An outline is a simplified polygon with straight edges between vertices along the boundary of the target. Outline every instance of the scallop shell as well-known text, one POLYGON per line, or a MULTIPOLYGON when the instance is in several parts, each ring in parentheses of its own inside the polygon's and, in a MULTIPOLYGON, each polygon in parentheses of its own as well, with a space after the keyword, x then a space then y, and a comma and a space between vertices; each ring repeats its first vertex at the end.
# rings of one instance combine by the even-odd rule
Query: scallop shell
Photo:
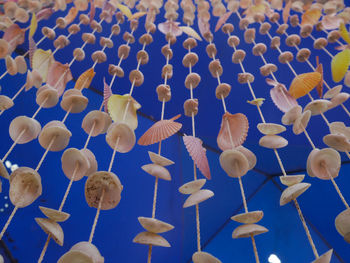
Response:
POLYGON ((182 115, 178 115, 168 120, 163 120, 159 121, 154 124, 142 135, 138 141, 139 146, 140 145, 145 145, 143 146, 150 145, 156 143, 157 143, 170 137, 176 133, 181 129, 182 125, 182 124, 174 121, 177 119, 182 115))
POLYGON ((331 63, 332 75, 334 82, 340 82, 344 77, 348 70, 350 63, 350 49, 345 49, 334 56, 331 63))
POLYGON ((249 127, 249 123, 247 118, 244 114, 240 113, 233 114, 226 112, 222 118, 221 127, 217 139, 217 143, 220 149, 223 151, 242 145, 246 139, 248 132, 249 127), (230 133, 232 137, 232 144, 231 142, 230 133))
POLYGON ((226 22, 232 14, 233 12, 231 11, 224 14, 225 15, 220 16, 219 20, 218 20, 214 31, 217 32, 222 26, 222 25, 226 23, 226 22))
POLYGON ((287 24, 289 16, 290 16, 290 12, 292 4, 292 1, 288 1, 285 6, 282 13, 283 20, 285 24, 287 24))
POLYGON ((74 87, 76 89, 81 90, 90 86, 90 84, 96 73, 94 72, 94 68, 90 68, 81 74, 77 80, 74 87))
POLYGON ((323 86, 324 78, 323 71, 323 67, 322 63, 319 63, 319 58, 317 55, 316 59, 317 63, 316 73, 317 72, 321 74, 321 80, 317 86, 316 85, 316 90, 320 98, 322 98, 323 94, 323 86))
POLYGON ((68 63, 64 64, 61 63, 57 61, 54 61, 50 66, 47 76, 47 84, 58 91, 58 95, 61 96, 66 88, 66 84, 71 80, 73 79, 68 63), (64 75, 63 79, 62 75, 64 75))
POLYGON ((171 33, 175 35, 176 37, 181 35, 182 34, 182 30, 180 29, 178 25, 180 24, 179 22, 168 21, 158 24, 158 27, 159 31, 166 35, 166 34, 171 33))
POLYGON ((321 17, 322 13, 320 9, 308 9, 302 16, 301 25, 309 24, 314 25, 318 22, 321 17))
POLYGON ((311 91, 318 85, 321 80, 321 74, 318 72, 309 72, 311 73, 307 73, 301 74, 295 77, 292 82, 290 86, 289 91, 292 96, 297 99, 307 94, 311 91))
POLYGON ((203 142, 200 139, 193 136, 185 136, 187 135, 183 136, 183 140, 186 147, 186 148, 197 167, 201 172, 207 179, 211 179, 210 167, 209 166, 208 160, 206 154, 206 150, 202 145, 203 142))
POLYGON ((278 83, 271 89, 270 90, 270 95, 272 100, 278 109, 285 113, 289 111, 289 110, 294 107, 299 105, 298 104, 296 100, 288 91, 283 84, 278 83))
POLYGON ((104 96, 103 100, 104 110, 107 114, 108 112, 108 102, 109 98, 113 95, 112 90, 109 85, 105 82, 105 77, 104 80, 104 87, 103 98, 104 96))

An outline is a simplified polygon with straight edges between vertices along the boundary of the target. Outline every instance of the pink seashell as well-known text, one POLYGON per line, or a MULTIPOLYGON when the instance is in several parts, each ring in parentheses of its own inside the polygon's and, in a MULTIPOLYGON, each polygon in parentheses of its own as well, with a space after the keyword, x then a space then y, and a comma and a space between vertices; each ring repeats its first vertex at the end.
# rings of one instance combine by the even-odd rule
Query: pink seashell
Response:
POLYGON ((342 19, 338 17, 333 14, 334 15, 327 15, 323 16, 322 21, 322 26, 327 30, 331 30, 338 29, 342 20, 342 19))
POLYGON ((10 54, 15 50, 17 46, 25 42, 25 30, 21 28, 16 24, 13 24, 5 30, 3 37, 4 40, 8 42, 9 45, 8 54, 10 54))
POLYGON ((220 17, 217 23, 215 28, 215 32, 217 32, 222 26, 222 25, 226 23, 226 22, 232 14, 233 12, 231 11, 229 12, 228 12, 221 16, 220 17))
POLYGON ((202 145, 203 142, 198 138, 192 136, 188 136, 184 135, 183 140, 186 147, 186 148, 197 167, 201 172, 207 179, 211 179, 210 167, 209 166, 208 160, 206 154, 206 150, 202 145))
POLYGON ((94 2, 96 1, 92 0, 90 2, 90 11, 89 15, 90 23, 92 22, 95 16, 96 10, 94 2))
POLYGON ((63 93, 66 87, 67 82, 68 82, 73 79, 72 76, 70 69, 68 64, 61 64, 60 62, 54 61, 50 66, 48 73, 47 80, 47 84, 58 91, 58 95, 61 96, 63 93), (63 73, 66 76, 62 77, 63 73))
POLYGON ((108 14, 107 18, 104 20, 108 23, 111 23, 113 18, 114 12, 115 14, 116 8, 110 3, 108 2, 110 1, 104 1, 103 7, 102 10, 107 12, 108 14))
POLYGON ((143 146, 150 145, 156 143, 157 143, 170 137, 176 133, 181 129, 182 125, 182 124, 174 121, 179 118, 182 115, 178 115, 169 120, 163 120, 159 121, 154 124, 142 135, 138 141, 139 146, 140 145, 145 145, 143 146))
POLYGON ((198 26, 200 33, 204 39, 206 37, 204 37, 206 33, 210 32, 210 24, 202 19, 203 18, 198 18, 198 26))
POLYGON ((33 38, 31 37, 29 37, 29 57, 30 65, 31 69, 32 67, 33 56, 36 49, 36 44, 33 38))
POLYGON ((104 110, 107 114, 108 113, 108 109, 107 104, 108 100, 112 94, 113 94, 111 89, 109 85, 105 82, 105 77, 104 80, 104 89, 103 98, 104 96, 103 100, 104 110))
POLYGON ((270 95, 274 103, 277 107, 279 109, 283 112, 287 112, 292 108, 298 105, 298 104, 295 98, 291 96, 291 95, 285 87, 284 85, 270 79, 266 79, 266 82, 270 85, 274 86, 270 91, 270 95))
POLYGON ((238 146, 242 145, 246 139, 249 127, 248 119, 245 115, 241 113, 231 114, 227 111, 222 118, 221 127, 217 139, 217 143, 219 147, 222 151, 228 150, 238 146), (230 134, 232 137, 232 143, 231 141, 230 134))
POLYGON ((36 15, 37 22, 38 22, 44 19, 48 19, 53 13, 54 12, 53 8, 47 8, 40 10, 36 15))
POLYGON ((168 21, 158 24, 158 29, 164 34, 172 33, 175 36, 180 36, 182 33, 182 31, 178 25, 180 24, 179 22, 168 21))

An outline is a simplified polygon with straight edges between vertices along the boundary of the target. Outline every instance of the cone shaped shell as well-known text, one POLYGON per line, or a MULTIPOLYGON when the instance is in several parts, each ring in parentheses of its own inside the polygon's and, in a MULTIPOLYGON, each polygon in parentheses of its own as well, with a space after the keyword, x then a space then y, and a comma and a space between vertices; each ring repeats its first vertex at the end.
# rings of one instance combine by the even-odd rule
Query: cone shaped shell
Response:
POLYGON ((136 141, 136 138, 134 132, 127 124, 123 123, 113 123, 108 129, 106 137, 106 140, 108 144, 113 150, 115 147, 117 151, 121 153, 125 153, 130 151, 134 146, 136 141))
POLYGON ((218 145, 221 150, 224 151, 243 144, 247 136, 249 125, 247 117, 243 114, 239 113, 235 114, 231 114, 227 111, 222 118, 221 126, 217 140, 218 145), (232 144, 231 142, 230 133, 232 137, 232 144))
POLYGON ((110 172, 101 171, 93 174, 89 176, 85 184, 85 197, 87 202, 90 207, 98 208, 98 205, 102 195, 103 190, 104 192, 104 197, 102 201, 101 208, 103 210, 109 210, 115 208, 119 203, 121 199, 121 194, 123 187, 118 177, 114 173, 110 172))
POLYGON ((110 116, 106 113, 101 111, 95 110, 94 111, 90 111, 84 118, 82 123, 82 127, 84 131, 89 135, 91 131, 91 136, 93 136, 94 137, 107 132, 108 129, 112 122, 112 120, 110 116))
POLYGON ((171 176, 169 172, 165 167, 155 164, 146 164, 148 165, 143 165, 141 168, 146 172, 151 175, 159 178, 165 180, 169 181, 171 180, 171 176))
POLYGON ((259 123, 257 126, 258 129, 262 134, 267 135, 275 135, 283 132, 287 129, 282 125, 281 125, 273 123, 259 123))
POLYGON ((186 183, 179 188, 179 192, 183 194, 192 194, 198 191, 205 185, 206 181, 206 179, 198 179, 200 180, 196 180, 186 183))
POLYGON ((338 151, 343 152, 349 152, 350 150, 350 143, 349 141, 344 135, 340 134, 329 134, 323 137, 323 142, 328 146, 338 151))
POLYGON ((17 206, 20 208, 28 206, 31 204, 41 195, 42 191, 41 179, 40 175, 31 168, 27 167, 20 167, 13 172, 10 177, 10 183, 9 196, 11 201, 13 205, 17 206))
POLYGON ((72 179, 74 173, 74 177, 73 181, 78 181, 83 178, 86 174, 87 171, 90 167, 90 163, 88 159, 83 152, 75 148, 70 148, 65 150, 61 157, 62 169, 64 173, 68 179, 72 179))
POLYGON ((329 180, 331 175, 334 178, 338 176, 341 164, 341 159, 339 153, 333 149, 329 148, 324 148, 324 149, 317 151, 310 161, 311 168, 313 173, 316 177, 320 179, 329 180))
POLYGON ((35 218, 35 220, 37 223, 42 229, 46 234, 50 235, 50 236, 55 242, 61 246, 63 245, 64 238, 64 234, 62 229, 60 225, 54 221, 50 219, 44 218, 35 218))
POLYGON ((331 258, 333 253, 333 249, 330 250, 323 254, 317 259, 312 262, 313 263, 329 263, 331 262, 331 258))
POLYGON ((9 174, 6 168, 1 160, 0 161, 0 176, 4 178, 9 179, 9 174))
POLYGON ((307 128, 309 121, 311 117, 311 111, 307 110, 308 111, 304 111, 301 116, 298 117, 295 121, 293 125, 293 133, 297 135, 301 134, 304 130, 305 129, 307 128))
POLYGON ((57 263, 83 263, 81 262, 88 263, 104 263, 104 259, 101 255, 98 249, 92 243, 86 242, 80 242, 76 244, 73 247, 59 259, 57 263))
POLYGON ((10 136, 13 141, 17 141, 17 143, 22 144, 27 143, 37 138, 41 130, 41 126, 40 124, 37 120, 24 116, 19 116, 14 119, 11 123, 9 129, 10 136))
POLYGON ((124 122, 128 124, 130 128, 134 130, 137 128, 138 124, 137 116, 136 111, 141 107, 131 96, 127 95, 112 95, 108 100, 108 112, 114 122, 124 122), (125 115, 125 111, 127 111, 126 113, 125 115))
POLYGON ((132 240, 134 241, 132 242, 146 245, 150 245, 164 247, 170 247, 170 245, 166 239, 157 234, 149 232, 141 232, 132 240))
POLYGON ((207 179, 211 179, 211 175, 208 160, 206 154, 206 149, 202 146, 202 142, 200 139, 193 136, 189 136, 183 135, 183 140, 187 150, 197 167, 201 172, 207 179))
POLYGON ((257 162, 257 159, 254 153, 248 149, 243 146, 239 146, 234 149, 240 152, 247 158, 249 166, 249 170, 253 169, 255 166, 257 162))
POLYGON ((278 109, 282 111, 283 112, 287 112, 292 108, 298 105, 297 101, 296 100, 285 87, 284 85, 278 83, 277 85, 270 89, 270 95, 272 100, 278 109))
POLYGON ((249 163, 245 155, 240 152, 236 150, 225 150, 220 156, 220 164, 222 168, 227 174, 228 176, 237 178, 243 176, 248 172, 249 168, 249 163))
POLYGON ((214 193, 210 190, 206 189, 202 189, 190 195, 186 200, 183 206, 183 208, 185 208, 193 206, 205 201, 206 200, 214 196, 214 193))
POLYGON ((50 151, 60 151, 67 147, 68 144, 72 135, 70 131, 66 128, 65 124, 59 121, 51 121, 44 126, 39 136, 39 142, 42 147, 46 149, 47 149, 51 142, 52 140, 53 142, 51 148, 50 146, 50 151))
POLYGON ((231 217, 231 219, 237 222, 245 224, 254 224, 258 222, 262 219, 264 214, 263 211, 253 211, 251 212, 239 214, 236 215, 231 217))
POLYGON ((138 217, 138 220, 141 225, 148 231, 152 233, 156 233, 157 234, 167 232, 173 229, 175 227, 167 223, 154 218, 142 217, 138 217))
POLYGON ((50 219, 56 222, 63 222, 67 220, 70 216, 70 214, 58 210, 45 207, 41 206, 39 206, 39 208, 43 214, 49 218, 50 219))
POLYGON ((282 137, 277 135, 264 135, 259 141, 259 145, 266 148, 273 149, 277 149, 282 148, 288 145, 288 141, 282 137))
POLYGON ((299 175, 296 175, 282 176, 279 177, 280 181, 283 185, 290 186, 300 183, 304 180, 305 175, 303 174, 299 175))
POLYGON ((298 117, 301 116, 302 112, 302 110, 301 106, 297 105, 290 109, 283 115, 282 120, 281 120, 284 125, 289 125, 293 124, 298 117))
POLYGON ((221 263, 221 261, 210 254, 206 252, 200 251, 202 252, 195 252, 192 256, 193 263, 221 263))
POLYGON ((241 225, 236 228, 233 232, 232 234, 232 238, 236 239, 237 238, 245 238, 262 234, 268 232, 268 228, 267 230, 265 227, 255 224, 244 224, 246 225, 241 225))
POLYGON ((290 186, 283 191, 280 200, 280 205, 282 206, 286 204, 295 199, 305 192, 311 185, 312 184, 304 183, 298 183, 291 186, 290 186))
POLYGON ((170 137, 176 133, 181 129, 182 125, 181 123, 176 122, 172 119, 169 120, 162 120, 157 122, 150 127, 141 137, 138 141, 139 146, 140 145, 145 145, 143 146, 150 145, 156 143, 157 143, 170 137))
POLYGON ((175 163, 169 159, 166 158, 158 154, 154 153, 150 151, 148 151, 149 156, 151 160, 154 164, 158 164, 158 165, 166 167, 165 166, 173 165, 175 163))
POLYGON ((301 74, 295 77, 292 82, 289 89, 289 93, 295 98, 297 99, 304 96, 314 89, 319 83, 321 80, 321 74, 317 72, 310 72, 312 73, 307 73, 301 74))
POLYGON ((308 110, 310 110, 312 116, 318 115, 327 111, 330 106, 331 106, 331 102, 327 100, 321 99, 316 99, 318 100, 314 100, 307 104, 304 109, 304 112, 308 110))

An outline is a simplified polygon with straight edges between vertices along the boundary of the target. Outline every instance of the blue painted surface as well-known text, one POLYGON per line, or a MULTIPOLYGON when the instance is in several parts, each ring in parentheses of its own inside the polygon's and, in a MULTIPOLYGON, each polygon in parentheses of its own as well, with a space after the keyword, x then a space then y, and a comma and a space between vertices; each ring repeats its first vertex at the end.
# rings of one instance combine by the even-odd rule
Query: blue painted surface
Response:
MULTIPOLYGON (((147 247, 132 243, 134 236, 143 230, 137 220, 137 216, 151 216, 154 180, 139 168, 148 162, 148 150, 158 151, 156 146, 146 147, 136 146, 129 154, 117 154, 113 170, 118 176, 124 186, 121 203, 116 209, 102 212, 96 231, 94 242, 108 262, 146 262, 147 247)), ((261 224, 268 228, 270 232, 256 238, 261 262, 266 262, 271 253, 277 254, 283 262, 312 262, 313 256, 295 209, 290 205, 279 207, 280 190, 270 181, 265 184, 266 176, 251 170, 243 179, 246 195, 253 196, 248 205, 251 210, 263 210, 265 214, 261 224)), ((154 248, 153 262, 188 262, 196 248, 195 217, 194 208, 181 209, 185 198, 177 190, 180 185, 193 179, 193 165, 180 137, 176 135, 163 144, 163 154, 177 163, 170 168, 173 180, 169 182, 160 181, 156 217, 174 225, 175 229, 163 235, 171 244, 172 248, 154 248)), ((200 205, 202 243, 207 251, 212 253, 224 262, 254 262, 250 240, 232 240, 231 233, 238 224, 229 220, 232 215, 242 212, 242 203, 237 181, 226 176, 219 165, 217 152, 207 150, 213 178, 205 187, 215 192, 215 197, 200 205)), ((20 262, 36 262, 47 237, 36 224, 33 217, 43 217, 37 205, 58 208, 68 182, 62 171, 60 161, 62 152, 49 154, 40 171, 44 190, 42 196, 32 205, 18 211, 4 239, 14 257, 20 262)), ((333 256, 333 262, 350 262, 349 246, 334 229, 334 217, 344 209, 330 182, 307 177, 305 181, 312 183, 312 187, 300 198, 300 204, 308 221, 314 228, 311 232, 320 254, 328 250, 327 244, 335 249, 342 261, 333 256)), ((241 72, 240 66, 231 63, 232 49, 226 45, 227 36, 217 31, 214 41, 218 49, 218 56, 224 68, 222 81, 232 84, 232 91, 226 102, 230 113, 242 112, 247 115, 250 125, 249 133, 245 146, 254 151, 258 158, 257 169, 268 175, 280 173, 280 169, 272 151, 259 146, 258 141, 261 136, 255 127, 260 120, 255 107, 245 102, 252 99, 247 85, 237 83, 237 73, 241 72)), ((193 70, 202 76, 201 84, 194 91, 194 96, 199 98, 200 106, 196 121, 196 135, 212 148, 217 149, 216 140, 223 112, 221 102, 215 98, 215 89, 217 82, 210 74, 208 68, 209 59, 205 52, 206 43, 200 41, 194 51, 199 54, 200 60, 193 70)), ((70 219, 62 224, 65 234, 65 242, 62 248, 51 241, 45 258, 46 262, 54 262, 73 245, 80 241, 87 240, 96 210, 87 206, 83 193, 85 178, 74 185, 63 210, 72 214, 70 219)), ((160 118, 161 105, 157 100, 155 89, 162 82, 161 69, 165 61, 159 50, 166 43, 163 35, 158 32, 154 36, 154 42, 146 48, 150 56, 150 63, 140 67, 146 79, 142 86, 135 88, 134 96, 142 105, 141 112, 156 119, 160 118)), ((261 59, 251 54, 252 45, 244 44, 243 33, 239 28, 237 16, 233 15, 230 20, 235 26, 234 33, 242 39, 239 48, 247 50, 244 67, 256 77, 253 86, 257 96, 267 98, 262 109, 267 122, 280 122, 282 114, 273 104, 269 96, 269 87, 259 73, 259 67, 263 65, 261 59)), ((183 101, 191 96, 183 84, 188 70, 182 66, 182 58, 186 52, 181 43, 186 37, 181 35, 173 49, 174 78, 168 81, 172 88, 173 99, 166 104, 165 117, 169 118, 183 112, 183 101)), ((289 146, 279 151, 286 170, 296 170, 305 168, 306 159, 311 148, 303 135, 295 136, 289 128, 283 135, 289 140, 289 146)), ((16 98, 16 106, 0 117, 1 155, 5 153, 11 144, 7 129, 12 119, 19 115, 32 116, 37 106, 31 102, 35 99, 35 89, 16 98)), ((85 93, 90 99, 89 105, 83 114, 70 114, 66 126, 74 132, 69 147, 82 148, 87 137, 80 126, 84 114, 99 107, 102 97, 87 89, 85 93)), ((35 141, 28 144, 17 146, 8 159, 21 166, 35 167, 45 150, 35 141)), ((91 85, 99 91, 103 91, 103 76, 109 84, 111 78, 107 71, 109 63, 118 64, 117 49, 123 41, 121 35, 112 37, 116 47, 106 50, 108 62, 96 66, 96 75, 91 85)), ((136 53, 142 46, 137 42, 132 44, 129 58, 122 63, 126 77, 116 80, 112 88, 114 93, 124 94, 130 91, 129 72, 137 66, 136 53)), ((94 152, 99 164, 99 170, 107 170, 112 151, 105 142, 104 135, 92 139, 89 148, 94 152)), ((293 77, 287 66, 278 63, 278 51, 269 49, 265 56, 268 61, 278 65, 277 79, 288 87, 293 77)), ((325 147, 321 138, 328 132, 321 116, 312 117, 308 130, 317 147, 325 147)), ((75 78, 94 64, 90 58, 92 51, 102 48, 98 44, 86 47, 86 61, 73 63, 72 73, 75 78)), ((25 76, 7 77, 1 80, 2 93, 12 96, 25 80, 25 76)), ((61 62, 70 62, 74 48, 82 45, 81 34, 71 37, 71 45, 54 55, 61 62)), ((62 119, 65 112, 59 106, 39 112, 38 121, 43 125, 54 119, 62 119)), ((315 65, 315 55, 319 56, 325 67, 325 79, 333 86, 330 74, 330 59, 323 51, 312 50, 311 62, 315 65)), ((9 204, 0 217, 0 226, 4 225, 13 207, 5 197, 8 192, 8 183, 4 182, 3 193, 0 197, 0 207, 9 204)), ((338 182, 346 198, 350 197, 347 174, 350 167, 343 164, 338 182)), ((349 120, 343 111, 338 108, 326 113, 330 121, 344 121, 348 126, 349 120)), ((138 139, 154 122, 139 115, 139 126, 135 133, 138 139)), ((191 134, 191 123, 189 118, 183 117, 179 121, 184 125, 182 131, 187 134, 191 134)), ((310 71, 308 66, 293 60, 293 65, 298 73, 310 71)), ((97 38, 110 35, 109 25, 103 23, 103 33, 96 33, 97 38)), ((53 48, 52 41, 45 40, 39 47, 46 49, 53 48)), ((256 42, 263 42, 269 45, 268 37, 257 34, 256 42)), ((300 47, 311 47, 313 42, 309 39, 303 39, 300 47)), ((53 26, 61 11, 47 22, 47 26, 53 26)), ((141 25, 135 33, 136 39, 145 32, 141 25)), ((122 32, 129 30, 128 23, 121 25, 122 32)), ((305 106, 309 98, 302 98, 299 103, 305 106)), ((281 50, 296 51, 282 44, 281 50)), ((83 32, 92 32, 87 26, 81 26, 83 32)), ((57 34, 67 34, 66 30, 57 29, 57 34)), ((288 34, 296 33, 296 29, 288 28, 288 34)), ((38 40, 42 37, 38 30, 34 38, 38 40)), ((0 60, 0 67, 4 70, 4 62, 0 60)), ((333 50, 334 44, 330 44, 328 49, 333 50)), ((275 35, 275 25, 270 34, 275 35)), ((163 18, 159 16, 157 21, 162 22, 163 18)), ((323 36, 315 31, 314 36, 323 36)), ((72 81, 67 88, 74 87, 72 81)))

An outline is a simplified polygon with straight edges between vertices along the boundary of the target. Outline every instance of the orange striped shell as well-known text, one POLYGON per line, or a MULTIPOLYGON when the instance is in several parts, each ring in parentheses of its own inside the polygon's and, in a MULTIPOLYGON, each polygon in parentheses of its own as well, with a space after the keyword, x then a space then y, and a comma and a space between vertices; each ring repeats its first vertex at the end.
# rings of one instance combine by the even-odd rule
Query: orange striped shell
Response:
POLYGON ((157 143, 170 137, 176 133, 181 129, 182 125, 183 124, 173 121, 177 119, 182 115, 178 115, 173 118, 169 120, 163 120, 159 121, 154 124, 142 135, 138 141, 139 146, 140 145, 144 145, 145 146, 157 143))
POLYGON ((295 77, 292 82, 289 89, 289 93, 295 98, 297 99, 304 96, 310 92, 320 83, 321 79, 321 74, 318 72, 309 72, 311 73, 307 73, 301 74, 295 77))

